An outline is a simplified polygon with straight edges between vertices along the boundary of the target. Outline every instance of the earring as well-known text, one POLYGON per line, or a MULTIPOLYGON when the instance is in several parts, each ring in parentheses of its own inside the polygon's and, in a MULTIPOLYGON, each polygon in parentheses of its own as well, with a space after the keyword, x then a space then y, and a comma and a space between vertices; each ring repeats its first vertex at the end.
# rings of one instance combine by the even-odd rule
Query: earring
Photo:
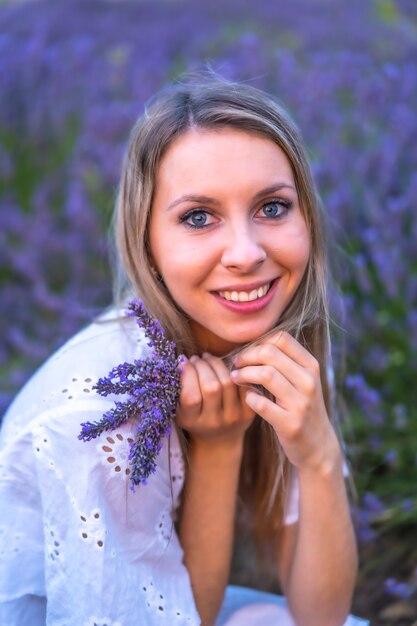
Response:
POLYGON ((150 265, 150 270, 153 276, 156 281, 162 284, 164 284, 163 278, 162 277, 153 265, 150 265))

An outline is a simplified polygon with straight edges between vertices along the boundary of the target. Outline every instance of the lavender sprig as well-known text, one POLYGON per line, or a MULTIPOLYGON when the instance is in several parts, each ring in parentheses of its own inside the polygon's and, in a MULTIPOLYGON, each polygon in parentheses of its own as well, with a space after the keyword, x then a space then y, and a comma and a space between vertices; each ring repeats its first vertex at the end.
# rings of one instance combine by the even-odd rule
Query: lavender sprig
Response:
POLYGON ((156 471, 156 458, 161 450, 163 438, 169 435, 180 392, 180 373, 178 367, 183 357, 177 355, 175 343, 168 340, 160 323, 149 315, 142 302, 133 301, 129 305, 127 315, 135 317, 140 328, 144 330, 148 346, 152 348, 152 356, 129 363, 122 363, 114 367, 106 377, 100 378, 93 387, 100 395, 107 396, 111 394, 128 396, 122 401, 115 401, 114 406, 103 414, 102 420, 82 423, 79 440, 88 441, 99 436, 105 431, 112 431, 131 419, 137 420, 136 436, 131 445, 129 458, 132 468, 131 474, 132 490, 135 485, 146 484, 148 476, 156 471))

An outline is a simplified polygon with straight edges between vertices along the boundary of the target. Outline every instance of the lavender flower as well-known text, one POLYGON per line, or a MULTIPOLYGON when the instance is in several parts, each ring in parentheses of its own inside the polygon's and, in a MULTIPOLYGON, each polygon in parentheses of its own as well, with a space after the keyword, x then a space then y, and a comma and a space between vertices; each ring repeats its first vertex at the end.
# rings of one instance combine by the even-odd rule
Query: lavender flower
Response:
POLYGON ((175 343, 168 340, 160 323, 148 314, 143 303, 134 301, 129 304, 128 315, 136 317, 139 327, 143 329, 148 340, 148 346, 152 348, 152 355, 144 359, 136 360, 132 363, 122 363, 113 368, 106 377, 100 378, 93 388, 103 397, 111 394, 127 396, 123 401, 116 400, 113 407, 104 413, 100 421, 83 423, 81 432, 78 438, 84 441, 88 441, 100 435, 105 431, 114 430, 131 419, 138 421, 136 436, 131 445, 129 458, 132 468, 131 476, 132 488, 141 483, 145 484, 150 474, 156 471, 156 458, 161 450, 163 438, 170 434, 171 420, 175 413, 180 391, 180 373, 178 367, 183 357, 177 356, 175 343))

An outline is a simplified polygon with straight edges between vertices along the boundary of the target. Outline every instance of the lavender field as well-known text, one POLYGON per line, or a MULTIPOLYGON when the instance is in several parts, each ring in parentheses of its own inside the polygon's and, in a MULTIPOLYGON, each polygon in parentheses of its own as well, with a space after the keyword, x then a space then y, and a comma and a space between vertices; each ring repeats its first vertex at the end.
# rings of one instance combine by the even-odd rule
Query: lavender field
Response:
POLYGON ((332 0, 296 0, 284 4, 275 0, 198 0, 108 0, 32 0, 26 3, 0 3, 0 279, 0 335, 1 411, 40 362, 112 300, 107 235, 126 137, 145 100, 167 81, 184 72, 210 67, 223 76, 245 81, 275 93, 290 110, 304 134, 331 226, 331 257, 336 285, 333 293, 335 361, 346 414, 343 429, 358 495, 354 510, 362 561, 354 611, 373 618, 372 624, 412 625, 417 615, 417 549, 417 165, 417 6, 414 0, 352 0, 346 4, 332 0))

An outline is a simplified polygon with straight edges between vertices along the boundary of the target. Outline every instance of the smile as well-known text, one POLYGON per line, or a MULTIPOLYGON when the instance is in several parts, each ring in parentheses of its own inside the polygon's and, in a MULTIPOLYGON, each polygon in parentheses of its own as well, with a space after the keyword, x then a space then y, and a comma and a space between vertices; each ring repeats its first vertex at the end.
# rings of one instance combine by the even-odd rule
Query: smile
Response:
POLYGON ((218 291, 219 295, 226 300, 236 302, 247 302, 256 300, 265 296, 269 290, 272 282, 270 282, 256 289, 249 291, 218 291))

